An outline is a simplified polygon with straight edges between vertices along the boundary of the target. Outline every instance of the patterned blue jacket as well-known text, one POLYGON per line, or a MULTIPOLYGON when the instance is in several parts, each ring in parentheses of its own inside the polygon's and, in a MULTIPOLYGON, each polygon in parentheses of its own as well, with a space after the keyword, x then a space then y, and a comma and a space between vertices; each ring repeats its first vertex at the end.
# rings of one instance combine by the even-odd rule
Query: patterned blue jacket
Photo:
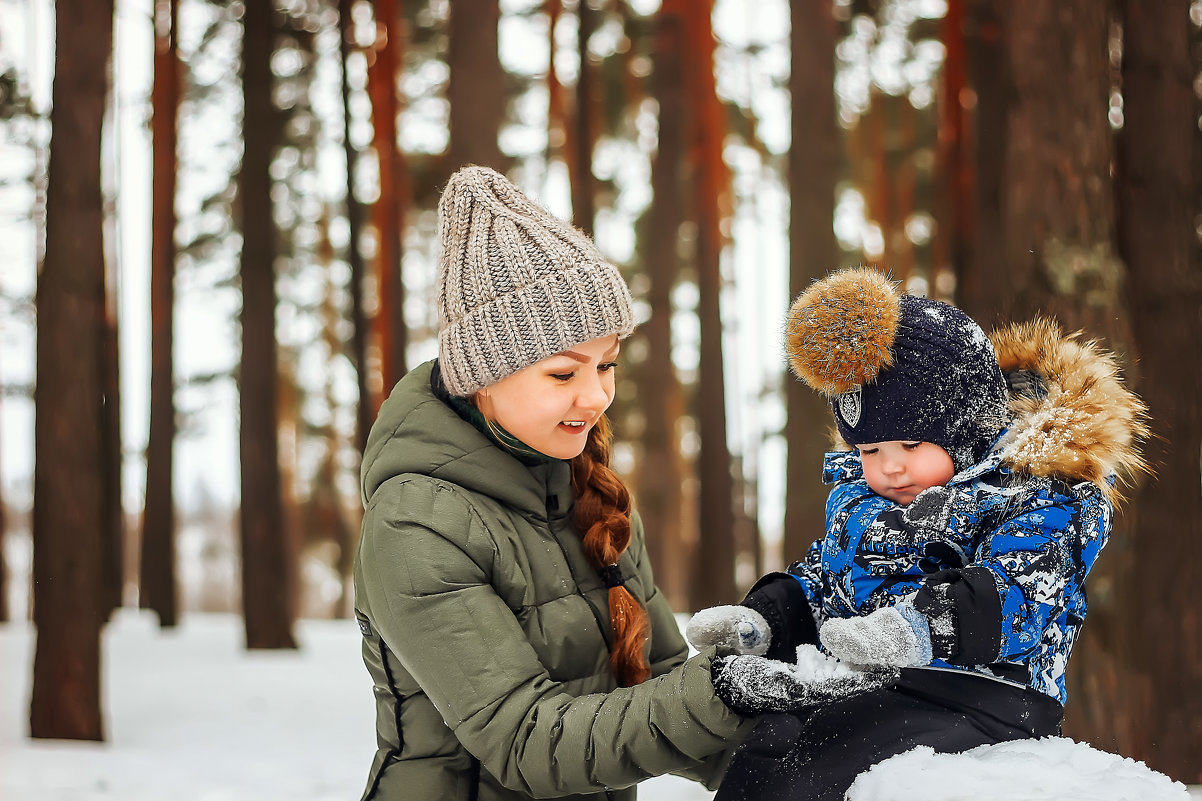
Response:
POLYGON ((1026 392, 1011 394, 1012 421, 982 461, 956 474, 947 486, 951 491, 921 495, 906 508, 875 494, 864 480, 859 455, 852 451, 826 454, 823 481, 833 484, 826 506, 826 532, 788 572, 802 587, 812 620, 804 622, 813 637, 826 619, 867 614, 878 608, 909 599, 929 617, 935 659, 929 667, 968 670, 1023 684, 1064 703, 1066 664, 1087 612, 1085 580, 1109 536, 1117 493, 1116 476, 1144 468, 1135 444, 1145 433, 1143 404, 1120 384, 1113 359, 1092 344, 1065 337, 1051 323, 1039 322, 998 331, 992 336, 1004 374, 1025 376, 1026 392))
POLYGON ((801 582, 816 621, 864 614, 902 600, 913 600, 931 618, 934 649, 950 659, 936 659, 931 666, 981 670, 1021 682, 1065 702, 1064 668, 1086 613, 1085 578, 1107 540, 1112 520, 1112 507, 1098 487, 1086 481, 1071 485, 1056 479, 1043 478, 1015 481, 1012 472, 1001 464, 1004 450, 996 449, 980 463, 956 476, 948 485, 957 491, 943 510, 942 525, 908 515, 909 510, 875 494, 863 479, 858 453, 831 453, 825 458, 824 481, 836 484, 827 501, 827 533, 790 572, 801 582))

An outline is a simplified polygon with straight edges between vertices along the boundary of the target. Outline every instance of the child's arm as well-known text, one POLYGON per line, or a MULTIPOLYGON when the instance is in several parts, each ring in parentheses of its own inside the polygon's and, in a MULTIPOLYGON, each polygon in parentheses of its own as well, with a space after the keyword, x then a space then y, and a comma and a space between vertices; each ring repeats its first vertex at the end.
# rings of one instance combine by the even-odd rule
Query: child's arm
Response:
POLYGON ((874 493, 863 480, 836 484, 828 497, 826 513, 828 550, 823 561, 831 586, 826 600, 828 616, 838 618, 867 614, 880 607, 890 605, 917 592, 926 576, 939 569, 965 566, 973 558, 974 536, 978 509, 974 484, 932 487, 921 493, 906 507, 874 493))
POLYGON ((932 622, 931 631, 936 656, 954 664, 972 665, 1019 659, 1035 650, 1044 634, 1060 617, 1084 616, 1084 581, 1108 538, 1114 509, 1097 487, 1086 482, 1071 488, 1061 482, 1051 481, 1040 486, 1024 512, 1005 521, 982 538, 972 563, 962 570, 941 571, 927 578, 914 603, 932 622))
POLYGON ((1111 507, 1094 485, 1083 484, 1071 489, 1057 482, 1045 482, 1023 506, 1028 510, 1010 518, 982 537, 970 563, 963 567, 941 570, 924 577, 913 600, 878 610, 865 617, 828 622, 821 631, 823 646, 846 661, 874 664, 919 665, 934 658, 961 665, 977 665, 1019 659, 1036 648, 1047 627, 1063 615, 1084 614, 1082 584, 1106 540, 1110 525, 1111 507), (909 624, 907 632, 899 623, 902 619, 909 624))
POLYGON ((947 558, 960 566, 969 560, 954 534, 945 530, 953 510, 973 503, 970 489, 937 487, 919 495, 909 507, 902 507, 872 492, 863 481, 841 481, 828 496, 826 538, 813 542, 804 559, 791 565, 786 572, 763 576, 739 606, 719 606, 697 612, 686 627, 686 637, 698 649, 716 645, 722 653, 766 655, 773 659, 792 661, 798 645, 818 642, 817 625, 828 616, 843 617, 865 613, 880 606, 883 595, 911 597, 921 585, 925 566, 944 549, 947 558))
POLYGON ((770 659, 793 662, 798 645, 817 643, 816 609, 820 608, 822 583, 810 562, 818 558, 821 548, 820 540, 811 546, 806 559, 791 566, 787 572, 776 572, 764 576, 754 585, 740 605, 720 606, 702 610, 692 617, 686 628, 686 638, 698 649, 716 645, 722 653, 766 655, 770 659))

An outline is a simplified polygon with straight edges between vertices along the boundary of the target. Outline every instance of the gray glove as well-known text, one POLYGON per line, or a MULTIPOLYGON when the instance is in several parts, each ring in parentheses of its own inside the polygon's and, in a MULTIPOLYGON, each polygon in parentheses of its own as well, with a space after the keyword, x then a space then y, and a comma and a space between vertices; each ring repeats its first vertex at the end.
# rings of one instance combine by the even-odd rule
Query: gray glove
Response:
POLYGON ((928 665, 933 657, 928 619, 907 601, 892 607, 883 607, 864 617, 828 620, 821 628, 820 637, 823 647, 832 655, 845 662, 857 665, 872 666, 887 665, 901 667, 928 665))
POLYGON ((827 675, 816 677, 793 665, 753 655, 738 655, 715 658, 711 666, 711 674, 716 694, 731 710, 744 715, 755 715, 773 712, 789 712, 828 703, 885 687, 897 680, 900 671, 890 667, 874 667, 866 669, 852 669, 845 665, 827 675))
POLYGON ((902 512, 902 517, 905 522, 919 529, 930 532, 936 536, 946 533, 952 514, 958 510, 975 508, 975 501, 970 493, 954 487, 937 485, 920 492, 902 512))
POLYGON ((771 632, 769 624, 761 614, 750 607, 739 605, 723 605, 700 610, 686 624, 685 636, 698 651, 714 645, 720 654, 741 654, 764 655, 771 645, 771 632))

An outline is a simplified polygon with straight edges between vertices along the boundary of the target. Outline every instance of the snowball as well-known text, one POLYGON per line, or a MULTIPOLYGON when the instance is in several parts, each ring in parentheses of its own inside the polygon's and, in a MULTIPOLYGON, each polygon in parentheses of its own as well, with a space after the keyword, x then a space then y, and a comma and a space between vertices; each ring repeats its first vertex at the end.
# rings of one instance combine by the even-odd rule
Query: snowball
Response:
POLYGON ((798 647, 796 653, 796 664, 793 668, 793 672, 802 680, 808 682, 829 678, 840 677, 849 677, 859 672, 838 660, 819 651, 815 645, 803 644, 798 647))

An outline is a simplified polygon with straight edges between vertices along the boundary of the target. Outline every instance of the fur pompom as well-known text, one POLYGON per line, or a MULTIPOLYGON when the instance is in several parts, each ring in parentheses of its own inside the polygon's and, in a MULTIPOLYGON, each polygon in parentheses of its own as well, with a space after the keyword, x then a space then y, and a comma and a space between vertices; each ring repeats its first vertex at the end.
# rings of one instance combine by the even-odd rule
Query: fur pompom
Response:
POLYGON ((893 363, 891 351, 901 316, 900 294, 893 282, 874 269, 858 267, 838 271, 816 282, 795 300, 787 318, 786 351, 791 366, 796 375, 812 388, 830 397, 842 394, 875 378, 880 371, 893 363))

